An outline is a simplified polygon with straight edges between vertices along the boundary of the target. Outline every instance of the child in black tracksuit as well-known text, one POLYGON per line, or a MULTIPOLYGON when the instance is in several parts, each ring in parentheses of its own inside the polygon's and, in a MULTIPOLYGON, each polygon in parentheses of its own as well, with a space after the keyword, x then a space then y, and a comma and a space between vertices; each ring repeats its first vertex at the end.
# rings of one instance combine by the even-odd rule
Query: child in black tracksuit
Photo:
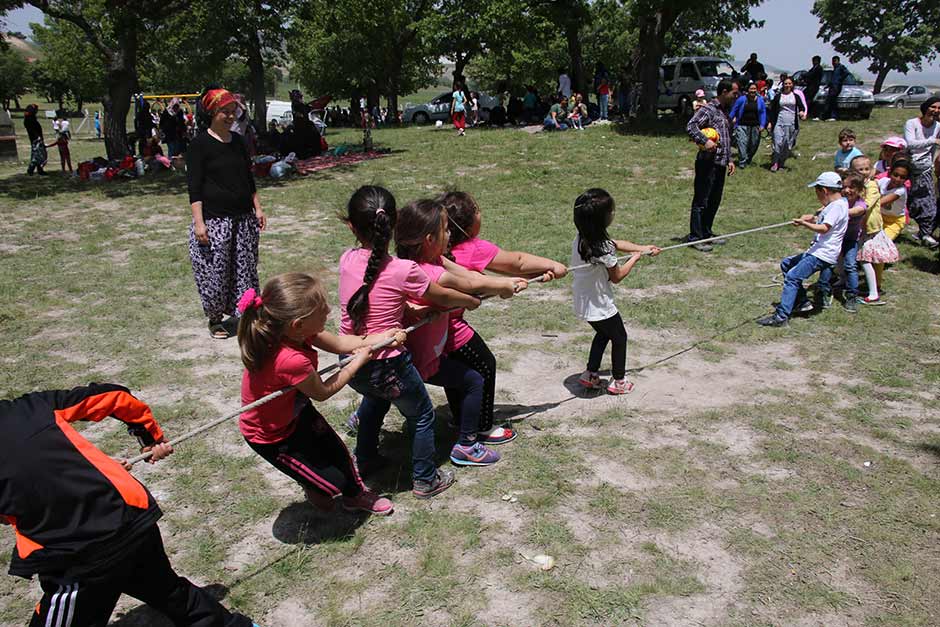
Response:
POLYGON ((153 447, 155 461, 173 452, 147 405, 132 396, 126 388, 109 384, 94 384, 71 390, 34 392, 12 400, 0 400, 0 521, 13 527, 16 537, 9 573, 29 579, 37 573, 44 593, 29 626, 94 627, 105 626, 121 594, 129 594, 167 615, 177 626, 218 627, 253 627, 251 619, 229 612, 205 592, 174 572, 165 553, 157 521, 162 513, 148 490, 128 473, 124 466, 101 452, 72 428, 71 423, 80 420, 98 421, 110 415, 126 423, 146 451, 153 447))

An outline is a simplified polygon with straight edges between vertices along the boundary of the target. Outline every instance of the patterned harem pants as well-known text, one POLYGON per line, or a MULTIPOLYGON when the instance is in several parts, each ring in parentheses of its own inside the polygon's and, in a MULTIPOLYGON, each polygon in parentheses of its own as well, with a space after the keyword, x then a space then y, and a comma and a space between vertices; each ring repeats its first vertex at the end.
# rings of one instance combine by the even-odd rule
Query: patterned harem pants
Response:
POLYGON ((250 288, 258 289, 259 283, 257 268, 260 227, 258 220, 252 213, 241 217, 210 218, 205 220, 209 239, 209 244, 201 244, 196 238, 191 224, 189 249, 196 286, 199 293, 204 311, 209 320, 218 321, 226 314, 232 316, 236 315, 236 305, 242 293, 250 288))

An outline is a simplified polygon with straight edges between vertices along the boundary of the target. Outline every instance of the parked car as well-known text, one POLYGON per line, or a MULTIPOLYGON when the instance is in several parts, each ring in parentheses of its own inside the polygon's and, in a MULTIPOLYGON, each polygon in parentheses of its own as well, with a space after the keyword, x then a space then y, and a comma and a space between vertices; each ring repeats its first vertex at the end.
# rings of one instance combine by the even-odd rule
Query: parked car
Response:
POLYGON ((289 121, 292 119, 291 113, 292 107, 292 103, 289 101, 272 100, 267 102, 267 107, 266 114, 268 123, 273 120, 283 123, 285 119, 289 121))
POLYGON ((876 106, 887 106, 899 108, 912 107, 919 107, 922 102, 935 95, 928 90, 925 86, 917 85, 913 86, 903 85, 895 85, 887 88, 878 94, 874 95, 874 101, 876 106))
MULTIPOLYGON (((845 116, 852 114, 864 119, 868 119, 875 104, 874 96, 871 90, 863 86, 863 82, 850 72, 838 97, 838 108, 841 114, 845 116)), ((830 79, 832 70, 826 69, 823 74, 820 88, 813 102, 809 104, 812 113, 818 113, 824 109, 826 97, 828 90, 827 85, 830 79)), ((799 70, 792 75, 796 85, 804 87, 806 70, 799 70)))
MULTIPOLYGON (((407 123, 421 124, 439 120, 445 122, 450 120, 450 111, 453 92, 447 92, 441 94, 428 103, 415 105, 408 102, 403 111, 403 120, 407 123)), ((490 111, 499 104, 498 98, 478 91, 479 97, 480 119, 484 121, 488 120, 490 111)))
POLYGON ((718 57, 683 57, 665 59, 661 66, 661 83, 659 87, 658 109, 671 109, 683 116, 691 116, 695 90, 703 89, 708 99, 715 98, 717 83, 723 79, 733 78, 737 74, 732 64, 726 60, 718 57))

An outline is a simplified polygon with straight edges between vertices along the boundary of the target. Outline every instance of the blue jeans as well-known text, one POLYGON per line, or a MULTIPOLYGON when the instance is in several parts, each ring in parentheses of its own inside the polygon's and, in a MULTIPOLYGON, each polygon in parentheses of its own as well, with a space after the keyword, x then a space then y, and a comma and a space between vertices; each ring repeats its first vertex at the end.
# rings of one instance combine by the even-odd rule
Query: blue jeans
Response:
POLYGON ((401 395, 391 401, 381 397, 370 381, 371 371, 380 360, 370 362, 360 369, 350 383, 352 388, 364 396, 356 413, 360 419, 355 452, 358 461, 373 459, 378 455, 378 440, 384 418, 393 403, 405 419, 413 435, 412 453, 413 479, 431 482, 437 471, 434 462, 435 447, 434 432, 434 408, 423 382, 412 362, 411 354, 406 352, 382 362, 393 369, 400 382, 401 395))
MULTIPOLYGON (((855 298, 858 294, 859 279, 857 257, 859 247, 859 243, 857 239, 844 239, 841 251, 843 259, 843 268, 845 276, 845 287, 843 291, 845 300, 855 298)), ((819 284, 820 289, 826 294, 831 294, 831 278, 834 270, 834 266, 829 266, 820 271, 819 284)))
POLYGON ((441 357, 438 372, 427 380, 429 384, 458 391, 461 399, 459 418, 460 422, 458 443, 467 446, 471 445, 476 441, 480 423, 481 409, 484 386, 484 380, 481 374, 460 361, 441 357))
POLYGON ((609 98, 609 94, 599 94, 599 117, 602 121, 608 119, 609 98))
POLYGON ((788 320, 796 304, 806 300, 806 292, 802 282, 817 272, 827 269, 831 271, 832 265, 808 253, 801 253, 781 260, 780 268, 784 275, 784 284, 779 305, 776 310, 775 314, 778 319, 788 320))
POLYGON ((565 123, 559 123, 556 128, 555 121, 548 115, 543 121, 544 130, 548 131, 559 130, 567 130, 569 126, 565 123))

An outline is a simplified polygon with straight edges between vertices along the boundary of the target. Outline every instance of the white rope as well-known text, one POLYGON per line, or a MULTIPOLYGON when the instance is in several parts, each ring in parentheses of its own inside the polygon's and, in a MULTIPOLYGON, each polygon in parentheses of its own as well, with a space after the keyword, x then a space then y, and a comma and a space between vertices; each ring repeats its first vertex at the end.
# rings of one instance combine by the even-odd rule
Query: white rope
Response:
MULTIPOLYGON (((793 224, 791 221, 754 228, 709 238, 682 243, 661 248, 660 251, 664 251, 688 247, 711 242, 721 239, 727 239, 747 234, 779 228, 793 224)), ((595 264, 586 263, 566 268, 569 272, 576 270, 590 267, 595 264)), ((617 258, 618 262, 628 259, 633 255, 625 255, 617 258)), ((645 252, 644 255, 648 255, 651 253, 645 252)))

